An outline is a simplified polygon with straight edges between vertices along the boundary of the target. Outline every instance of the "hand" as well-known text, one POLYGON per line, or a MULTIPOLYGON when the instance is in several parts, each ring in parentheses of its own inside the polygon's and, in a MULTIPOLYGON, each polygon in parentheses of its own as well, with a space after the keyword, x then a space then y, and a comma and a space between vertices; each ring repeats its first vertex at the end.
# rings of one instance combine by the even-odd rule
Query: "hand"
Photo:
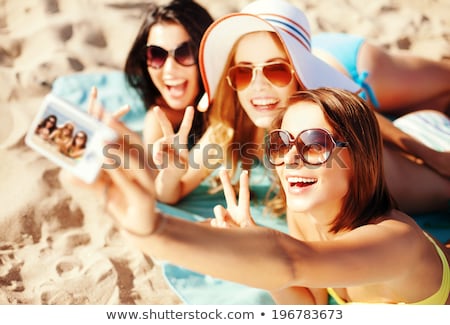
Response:
POLYGON ((211 225, 215 227, 227 228, 234 227, 242 228, 256 225, 250 213, 250 201, 249 180, 248 171, 244 170, 240 175, 239 194, 238 204, 236 201, 236 194, 231 183, 228 173, 223 169, 220 173, 220 178, 224 189, 224 193, 227 205, 227 209, 220 205, 215 206, 214 211, 215 219, 211 219, 211 225))
POLYGON ((106 160, 96 180, 91 184, 86 184, 77 177, 63 170, 60 176, 62 184, 69 183, 84 190, 97 200, 114 220, 116 225, 119 229, 136 236, 145 236, 153 233, 160 225, 161 217, 155 208, 156 204, 154 191, 153 170, 147 164, 143 164, 141 160, 143 157, 136 154, 136 150, 130 150, 130 146, 141 141, 138 135, 129 133, 128 128, 122 123, 114 119, 108 119, 104 116, 105 123, 117 133, 117 141, 108 144, 108 157, 115 157, 112 161, 106 160))
POLYGON ((138 157, 134 155, 135 151, 130 149, 130 143, 125 136, 129 136, 129 132, 128 128, 112 118, 108 124, 118 135, 119 141, 112 146, 113 154, 120 159, 120 165, 116 168, 104 169, 104 174, 101 180, 107 190, 104 194, 105 208, 114 219, 119 229, 135 236, 146 236, 155 232, 160 224, 161 220, 161 215, 157 213, 154 184, 154 177, 153 172, 147 164, 142 164, 138 157))
MULTIPOLYGON (((97 99, 98 95, 98 91, 96 87, 94 86, 91 90, 88 105, 88 114, 99 120, 102 120, 105 114, 105 109, 98 103, 97 99)), ((128 113, 130 109, 129 105, 124 105, 116 111, 115 112, 111 114, 111 117, 117 120, 118 120, 128 113)))
POLYGON ((147 147, 143 143, 140 135, 130 129, 120 122, 120 119, 130 111, 130 105, 125 105, 120 108, 113 113, 109 113, 105 111, 105 110, 97 100, 97 96, 98 92, 96 87, 92 87, 89 100, 88 107, 88 114, 108 125, 111 120, 115 120, 120 126, 121 130, 126 130, 127 135, 124 139, 126 138, 129 144, 134 144, 134 149, 142 148, 141 154, 143 153, 142 157, 139 157, 141 163, 149 165, 154 166, 153 162, 147 151, 147 147))
POLYGON ((178 132, 175 135, 172 124, 162 110, 158 107, 154 107, 154 111, 162 129, 163 133, 163 137, 154 143, 153 154, 153 160, 159 169, 170 170, 170 175, 173 176, 177 175, 182 176, 186 173, 188 166, 189 153, 188 146, 188 137, 190 129, 191 129, 194 116, 194 111, 193 107, 187 107, 178 132))

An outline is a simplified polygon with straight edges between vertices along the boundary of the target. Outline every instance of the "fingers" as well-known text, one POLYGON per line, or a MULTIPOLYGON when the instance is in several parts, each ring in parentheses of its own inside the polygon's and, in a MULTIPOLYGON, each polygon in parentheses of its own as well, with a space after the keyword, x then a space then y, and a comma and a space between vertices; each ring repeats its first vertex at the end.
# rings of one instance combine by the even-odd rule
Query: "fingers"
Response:
POLYGON ((230 178, 227 171, 225 170, 221 170, 219 174, 220 178, 221 181, 223 186, 225 199, 227 204, 227 207, 233 207, 237 205, 236 200, 236 194, 231 183, 230 178))
POLYGON ((130 110, 130 106, 129 105, 125 105, 121 107, 116 111, 112 114, 112 116, 113 118, 118 120, 120 119, 127 114, 130 110))
POLYGON ((194 117, 195 112, 193 107, 191 106, 186 108, 178 133, 175 135, 172 124, 164 113, 159 107, 155 107, 154 111, 162 128, 163 136, 160 140, 155 142, 153 148, 154 148, 153 155, 154 161, 159 164, 162 161, 164 156, 171 165, 184 165, 188 159, 188 137, 194 117))
POLYGON ((151 168, 153 163, 149 158, 139 135, 132 131, 125 125, 121 122, 111 118, 104 123, 114 131, 116 135, 115 139, 106 144, 103 150, 105 156, 113 159, 112 163, 105 162, 104 166, 109 166, 126 165, 125 167, 133 169, 138 169, 138 168, 147 170, 149 166, 151 168))
POLYGON ((190 129, 191 129, 194 117, 195 111, 194 113, 194 109, 192 106, 188 106, 185 111, 185 113, 181 124, 178 133, 181 139, 185 139, 187 140, 189 133, 190 129))
POLYGON ((104 166, 111 166, 108 168, 104 168, 108 173, 112 170, 120 169, 128 178, 130 180, 137 184, 148 192, 153 193, 154 191, 154 178, 152 166, 150 166, 146 154, 144 150, 137 150, 137 147, 135 143, 130 143, 124 138, 123 140, 108 147, 108 158, 112 158, 112 164, 105 160, 104 166))
POLYGON ((227 222, 226 221, 227 210, 222 206, 220 205, 216 205, 213 210, 215 218, 213 219, 211 219, 211 226, 219 228, 227 228, 228 226, 227 222))
POLYGON ((91 88, 91 90, 88 103, 88 112, 90 115, 94 115, 94 113, 97 97, 98 92, 96 87, 95 86, 91 88))
POLYGON ((239 192, 239 206, 244 207, 249 209, 250 205, 250 196, 249 185, 249 181, 248 170, 243 170, 240 176, 240 182, 239 187, 240 185, 239 192))
POLYGON ((98 102, 98 89, 94 86, 91 90, 88 103, 88 114, 99 120, 103 120, 106 118, 113 118, 118 120, 124 116, 130 111, 130 105, 125 105, 121 107, 116 111, 108 116, 106 116, 105 109, 98 102))
MULTIPOLYGON (((193 106, 188 106, 185 111, 179 130, 178 134, 182 137, 188 138, 187 137, 191 128, 194 117, 195 112, 193 106)), ((164 135, 166 137, 174 135, 174 132, 172 124, 160 107, 156 106, 153 108, 159 122, 164 135)))
POLYGON ((252 225, 256 225, 256 224, 251 216, 250 207, 250 196, 249 175, 248 170, 244 170, 240 176, 239 201, 238 205, 240 210, 245 217, 246 215, 245 220, 239 225, 242 227, 246 227, 252 225))
POLYGON ((174 132, 172 124, 169 120, 166 115, 161 109, 159 106, 156 106, 153 108, 159 123, 160 123, 161 128, 165 137, 171 136, 175 133, 174 132))
POLYGON ((102 120, 104 114, 104 110, 103 107, 99 104, 97 100, 98 96, 98 92, 96 87, 92 87, 88 103, 88 113, 95 118, 99 120, 102 120))

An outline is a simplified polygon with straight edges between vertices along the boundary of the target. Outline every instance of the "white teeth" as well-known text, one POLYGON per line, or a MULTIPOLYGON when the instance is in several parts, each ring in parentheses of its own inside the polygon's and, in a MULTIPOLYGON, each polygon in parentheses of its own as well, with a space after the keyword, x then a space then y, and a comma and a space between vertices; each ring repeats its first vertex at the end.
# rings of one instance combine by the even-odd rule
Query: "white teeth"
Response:
POLYGON ((313 178, 295 177, 288 177, 287 180, 290 183, 314 183, 318 180, 313 178))
POLYGON ((168 86, 174 87, 182 85, 185 81, 183 80, 166 80, 165 83, 168 86))
POLYGON ((264 98, 260 99, 254 99, 252 100, 252 104, 256 106, 264 106, 273 105, 278 103, 278 100, 273 98, 264 98))

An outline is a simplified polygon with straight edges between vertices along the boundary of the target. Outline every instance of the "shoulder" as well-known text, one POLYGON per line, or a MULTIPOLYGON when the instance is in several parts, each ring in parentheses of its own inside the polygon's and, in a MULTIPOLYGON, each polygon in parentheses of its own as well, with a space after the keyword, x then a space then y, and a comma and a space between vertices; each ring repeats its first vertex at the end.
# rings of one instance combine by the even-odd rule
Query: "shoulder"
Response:
POLYGON ((414 256, 418 256, 423 249, 429 248, 429 242, 423 230, 411 217, 400 211, 396 210, 392 210, 385 215, 381 216, 371 224, 365 225, 355 229, 342 236, 355 241, 362 241, 368 244, 373 244, 382 249, 391 250, 392 253, 397 252, 405 258, 410 258, 415 259, 414 256), (404 252, 410 252, 407 254, 404 252))

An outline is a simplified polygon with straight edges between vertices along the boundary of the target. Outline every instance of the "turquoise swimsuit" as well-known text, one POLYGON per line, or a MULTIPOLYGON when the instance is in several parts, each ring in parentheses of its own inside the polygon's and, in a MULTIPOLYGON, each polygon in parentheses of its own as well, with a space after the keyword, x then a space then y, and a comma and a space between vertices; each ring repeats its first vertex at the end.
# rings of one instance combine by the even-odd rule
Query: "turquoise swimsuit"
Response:
POLYGON ((369 98, 374 106, 378 108, 379 104, 372 89, 369 84, 365 81, 368 75, 367 71, 358 72, 357 67, 357 61, 360 48, 365 40, 363 37, 348 34, 334 33, 320 33, 312 37, 312 47, 326 52, 333 56, 347 71, 353 80, 355 82, 360 85, 363 90, 360 94, 361 97, 365 99, 369 98))

